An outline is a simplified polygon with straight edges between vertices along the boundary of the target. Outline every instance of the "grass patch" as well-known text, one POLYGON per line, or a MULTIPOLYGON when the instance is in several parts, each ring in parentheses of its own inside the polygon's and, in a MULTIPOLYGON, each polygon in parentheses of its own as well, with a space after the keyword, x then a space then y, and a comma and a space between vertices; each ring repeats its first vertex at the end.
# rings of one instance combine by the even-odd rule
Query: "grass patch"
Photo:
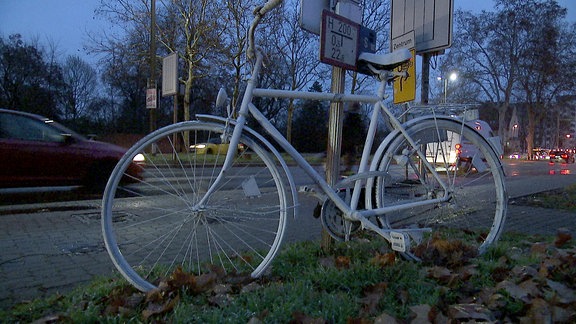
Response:
POLYGON ((543 192, 521 197, 515 198, 514 202, 519 205, 555 209, 559 209, 571 211, 576 211, 576 184, 564 188, 543 192))
POLYGON ((489 320, 497 322, 517 322, 529 318, 543 306, 563 310, 561 318, 556 317, 551 320, 562 322, 573 322, 576 318, 575 278, 576 252, 572 237, 541 237, 507 234, 485 254, 454 267, 411 262, 394 257, 380 238, 368 236, 357 241, 335 244, 330 253, 325 253, 317 242, 302 242, 285 246, 274 262, 269 273, 262 278, 252 279, 246 274, 235 273, 226 275, 207 274, 205 278, 194 277, 194 281, 206 283, 201 288, 175 283, 179 280, 186 282, 193 277, 167 281, 163 289, 146 294, 137 291, 120 278, 101 278, 68 294, 39 299, 0 312, 3 322, 110 322, 171 322, 244 323, 257 320, 267 323, 302 322, 311 321, 339 323, 395 319, 401 321, 429 318, 451 320, 455 322, 489 320))

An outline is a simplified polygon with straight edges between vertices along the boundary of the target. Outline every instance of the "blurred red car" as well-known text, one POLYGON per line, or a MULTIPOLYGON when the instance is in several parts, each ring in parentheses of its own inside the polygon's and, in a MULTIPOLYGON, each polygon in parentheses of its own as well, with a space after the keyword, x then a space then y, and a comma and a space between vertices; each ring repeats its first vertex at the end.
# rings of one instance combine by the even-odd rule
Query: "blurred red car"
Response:
POLYGON ((571 152, 567 151, 551 151, 549 152, 550 162, 575 163, 575 158, 573 154, 571 152))
MULTIPOLYGON (((126 150, 118 146, 88 139, 49 119, 41 116, 12 110, 0 109, 0 188, 41 187, 64 186, 83 186, 90 191, 102 191, 113 169, 126 150)), ((125 179, 129 181, 140 178, 141 167, 134 163, 129 169, 130 176, 125 179)))

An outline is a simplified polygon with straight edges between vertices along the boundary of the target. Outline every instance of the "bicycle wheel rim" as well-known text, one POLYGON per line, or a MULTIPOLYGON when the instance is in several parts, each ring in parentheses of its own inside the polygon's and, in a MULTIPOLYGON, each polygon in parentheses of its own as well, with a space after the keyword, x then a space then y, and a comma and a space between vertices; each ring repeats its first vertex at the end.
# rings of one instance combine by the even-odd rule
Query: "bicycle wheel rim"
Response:
POLYGON ((177 268, 197 274, 209 271, 211 266, 217 266, 227 271, 248 272, 255 277, 261 275, 271 262, 280 247, 286 224, 286 195, 282 178, 275 164, 260 145, 249 138, 242 137, 240 142, 243 148, 236 156, 228 176, 203 206, 197 204, 218 174, 226 152, 210 154, 193 146, 210 138, 220 137, 227 130, 222 125, 196 122, 184 122, 161 129, 145 137, 130 149, 120 161, 111 176, 104 194, 102 216, 102 229, 107 250, 115 266, 128 281, 143 292, 153 289, 161 279, 167 277, 177 268), (142 179, 131 179, 133 183, 124 184, 129 168, 133 167, 132 159, 140 153, 146 157, 145 165, 140 166, 143 175, 142 179))

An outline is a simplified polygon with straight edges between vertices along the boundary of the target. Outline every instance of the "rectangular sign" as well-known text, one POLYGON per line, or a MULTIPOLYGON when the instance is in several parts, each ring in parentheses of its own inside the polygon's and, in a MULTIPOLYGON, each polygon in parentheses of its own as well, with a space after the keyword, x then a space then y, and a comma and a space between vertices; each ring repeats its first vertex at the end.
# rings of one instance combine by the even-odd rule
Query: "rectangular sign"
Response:
POLYGON ((358 45, 360 25, 344 17, 340 16, 325 10, 322 13, 322 22, 320 40, 320 61, 331 65, 338 66, 345 69, 352 70, 356 70, 356 62, 358 55, 358 45))
POLYGON ((156 109, 157 107, 157 90, 154 88, 150 89, 147 89, 146 92, 146 108, 149 109, 156 109))
MULTIPOLYGON (((415 72, 416 70, 415 66, 416 64, 415 35, 414 31, 412 31, 391 40, 391 49, 392 51, 404 48, 410 49, 412 57, 407 70, 408 76, 399 78, 394 81, 393 88, 393 102, 396 104, 415 100, 416 88, 416 76, 415 72)), ((396 71, 401 72, 403 67, 398 67, 396 71)))
POLYGON ((391 0, 390 38, 394 39, 412 30, 415 32, 415 47, 417 54, 440 51, 450 47, 452 43, 452 34, 453 16, 454 0, 391 0))
POLYGON ((163 58, 162 75, 162 96, 176 95, 178 90, 178 56, 177 52, 175 52, 163 58))
POLYGON ((299 19, 300 27, 305 30, 313 33, 320 36, 322 10, 330 10, 330 0, 300 0, 300 14, 299 19))

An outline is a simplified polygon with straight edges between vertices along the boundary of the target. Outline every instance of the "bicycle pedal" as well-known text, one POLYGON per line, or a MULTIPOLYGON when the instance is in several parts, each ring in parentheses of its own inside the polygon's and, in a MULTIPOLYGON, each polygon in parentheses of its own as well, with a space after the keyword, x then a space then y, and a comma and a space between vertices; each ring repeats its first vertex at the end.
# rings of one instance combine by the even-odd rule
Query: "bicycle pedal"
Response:
POLYGON ((402 252, 406 252, 410 247, 410 239, 408 235, 406 233, 390 231, 390 238, 391 248, 395 251, 402 252))

